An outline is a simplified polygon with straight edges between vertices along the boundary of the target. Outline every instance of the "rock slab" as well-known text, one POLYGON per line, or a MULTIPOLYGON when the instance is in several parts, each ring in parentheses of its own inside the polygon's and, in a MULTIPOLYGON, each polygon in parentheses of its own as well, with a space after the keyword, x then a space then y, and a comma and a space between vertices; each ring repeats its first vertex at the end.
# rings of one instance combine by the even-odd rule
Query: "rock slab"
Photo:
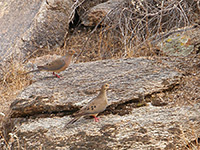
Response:
POLYGON ((183 75, 172 69, 173 65, 164 59, 158 61, 146 58, 135 58, 129 59, 108 60, 76 64, 72 64, 67 70, 62 73, 62 79, 53 78, 49 78, 47 72, 35 73, 33 76, 35 82, 22 91, 10 108, 11 114, 8 122, 12 122, 13 126, 11 130, 10 139, 8 143, 12 148, 21 147, 19 148, 34 149, 40 148, 45 149, 124 149, 183 149, 189 147, 188 143, 195 141, 197 136, 199 135, 200 115, 199 111, 200 107, 199 103, 189 106, 180 106, 167 105, 160 107, 156 107, 149 104, 143 107, 128 109, 135 100, 142 98, 157 92, 162 92, 172 89, 180 83, 182 76, 183 75), (66 126, 66 123, 72 118, 70 114, 78 110, 98 93, 101 85, 106 82, 110 83, 111 87, 108 93, 108 98, 110 105, 103 114, 100 114, 100 122, 96 123, 89 119, 83 118, 72 125, 66 126), (115 111, 122 112, 126 110, 130 112, 123 114, 114 113, 115 111), (56 115, 64 111, 63 116, 56 115), (47 116, 41 114, 49 114, 47 116))
POLYGON ((179 84, 182 75, 179 73, 169 68, 170 63, 163 65, 162 63, 152 60, 144 58, 137 58, 133 59, 122 60, 124 59, 99 61, 88 63, 72 64, 70 68, 69 68, 61 74, 62 78, 60 79, 56 78, 52 79, 49 75, 51 73, 45 72, 35 73, 34 75, 35 83, 34 83, 23 90, 16 100, 11 106, 12 112, 12 117, 16 117, 27 116, 35 114, 57 112, 63 111, 70 112, 79 107, 85 104, 96 95, 97 95, 98 91, 103 83, 110 83, 110 89, 108 92, 108 97, 110 105, 117 105, 128 102, 132 100, 140 98, 142 96, 144 97, 153 93, 160 92, 170 89, 179 84))

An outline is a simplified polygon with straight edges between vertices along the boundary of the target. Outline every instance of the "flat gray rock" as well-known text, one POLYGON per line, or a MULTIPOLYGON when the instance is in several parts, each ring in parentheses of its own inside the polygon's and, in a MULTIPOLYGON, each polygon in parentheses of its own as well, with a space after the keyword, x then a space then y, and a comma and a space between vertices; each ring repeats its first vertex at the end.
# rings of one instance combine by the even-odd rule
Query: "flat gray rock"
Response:
POLYGON ((12 112, 12 117, 16 117, 29 115, 48 112, 73 111, 79 107, 89 102, 90 99, 97 95, 98 91, 103 83, 110 83, 110 89, 108 92, 108 97, 110 105, 118 105, 135 99, 139 99, 142 95, 143 96, 149 95, 156 92, 160 92, 169 89, 178 84, 182 75, 179 73, 169 68, 170 63, 168 63, 168 66, 152 60, 144 58, 137 58, 133 59, 129 59, 125 60, 121 59, 117 60, 110 60, 91 62, 88 63, 72 64, 70 68, 69 68, 61 74, 62 78, 61 79, 55 78, 48 78, 48 72, 35 73, 36 82, 29 86, 24 90, 21 93, 17 98, 17 99, 11 106, 12 112))

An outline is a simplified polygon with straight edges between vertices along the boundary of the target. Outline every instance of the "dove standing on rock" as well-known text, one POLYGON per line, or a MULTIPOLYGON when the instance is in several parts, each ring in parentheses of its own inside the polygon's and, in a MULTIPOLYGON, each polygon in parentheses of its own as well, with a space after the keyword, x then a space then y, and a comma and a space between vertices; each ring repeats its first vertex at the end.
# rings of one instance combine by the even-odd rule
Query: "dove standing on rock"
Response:
POLYGON ((100 119, 96 117, 99 113, 104 111, 106 108, 108 104, 107 95, 106 96, 106 91, 109 87, 109 84, 106 84, 102 85, 99 95, 91 100, 87 105, 80 109, 80 111, 78 113, 74 115, 75 117, 75 118, 71 120, 71 121, 67 123, 67 125, 69 124, 73 124, 75 122, 80 118, 83 116, 93 116, 95 120, 95 122, 98 122, 99 120, 100 119))
POLYGON ((38 69, 37 70, 33 70, 29 72, 28 72, 24 74, 28 74, 34 72, 45 71, 49 71, 53 72, 53 76, 54 75, 59 78, 61 77, 57 74, 55 74, 56 71, 56 73, 60 73, 60 72, 65 70, 69 65, 71 61, 72 57, 75 53, 75 51, 74 50, 70 50, 66 53, 67 54, 63 56, 43 66, 37 66, 38 69))

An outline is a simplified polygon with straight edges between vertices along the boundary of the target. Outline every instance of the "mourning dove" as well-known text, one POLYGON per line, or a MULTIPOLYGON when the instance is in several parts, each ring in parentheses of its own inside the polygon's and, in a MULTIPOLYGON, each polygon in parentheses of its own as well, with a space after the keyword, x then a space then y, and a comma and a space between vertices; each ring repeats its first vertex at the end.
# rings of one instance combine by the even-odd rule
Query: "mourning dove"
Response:
POLYGON ((75 118, 68 122, 67 125, 69 124, 73 124, 75 122, 80 118, 83 116, 93 116, 95 120, 95 122, 98 122, 99 120, 100 119, 96 117, 99 113, 105 110, 108 104, 107 98, 106 91, 109 87, 109 84, 106 84, 102 85, 99 95, 91 100, 87 105, 80 109, 80 110, 77 114, 73 115, 75 116, 75 118))
POLYGON ((55 73, 60 73, 60 72, 65 70, 69 65, 71 61, 72 57, 75 53, 75 51, 73 50, 71 50, 67 52, 66 55, 63 56, 43 66, 37 66, 38 69, 37 70, 33 70, 26 73, 24 74, 28 74, 34 72, 45 71, 49 71, 53 72, 53 75, 57 75, 55 76, 59 78, 61 77, 57 74, 54 73, 57 72, 55 73))

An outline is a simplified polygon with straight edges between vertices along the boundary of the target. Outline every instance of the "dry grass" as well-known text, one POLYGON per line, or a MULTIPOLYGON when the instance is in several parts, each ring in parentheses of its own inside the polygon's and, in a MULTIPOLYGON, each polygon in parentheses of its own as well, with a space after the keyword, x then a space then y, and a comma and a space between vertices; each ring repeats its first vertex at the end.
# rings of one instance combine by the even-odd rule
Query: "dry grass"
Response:
POLYGON ((4 134, 3 136, 2 124, 4 120, 9 113, 9 107, 10 105, 19 93, 27 86, 31 84, 31 80, 28 75, 21 75, 26 72, 25 71, 23 65, 17 61, 13 60, 10 60, 10 61, 9 65, 8 65, 3 68, 0 69, 2 69, 3 77, 0 81, 0 103, 3 105, 0 105, 0 136, 3 140, 6 145, 7 149, 9 150, 11 149, 9 145, 5 139, 4 134))
POLYGON ((7 66, 3 68, 2 69, 3 74, 3 78, 0 82, 0 95, 1 95, 0 99, 0 103, 4 104, 5 105, 0 105, 0 112, 5 113, 8 109, 10 104, 15 98, 20 91, 27 86, 31 84, 31 81, 29 77, 28 79, 28 76, 21 75, 26 72, 25 71, 23 68, 23 65, 13 60, 11 62, 10 60, 9 66, 7 66))

